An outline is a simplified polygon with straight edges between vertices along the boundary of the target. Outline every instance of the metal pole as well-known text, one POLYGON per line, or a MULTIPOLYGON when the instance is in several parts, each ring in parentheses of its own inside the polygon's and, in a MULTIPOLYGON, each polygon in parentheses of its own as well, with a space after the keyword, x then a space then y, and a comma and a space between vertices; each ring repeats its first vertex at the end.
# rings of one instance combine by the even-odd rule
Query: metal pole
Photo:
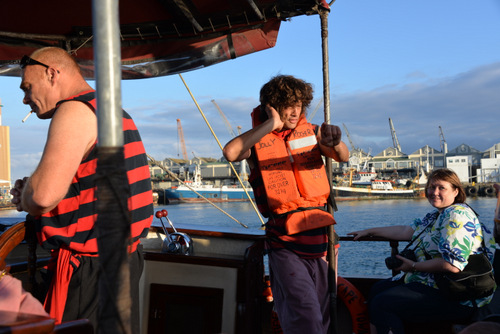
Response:
POLYGON ((96 72, 98 133, 96 184, 97 190, 97 218, 96 225, 99 254, 99 269, 98 288, 99 294, 98 317, 98 333, 132 333, 131 320, 130 273, 127 248, 130 235, 130 216, 127 203, 130 192, 128 181, 124 165, 124 158, 121 98, 121 74, 120 70, 121 58, 119 33, 118 0, 92 0, 92 6, 94 41, 94 56, 96 72))
POLYGON ((120 69, 121 61, 121 55, 119 33, 118 0, 93 0, 93 26, 95 47, 94 48, 95 75, 97 91, 98 129, 98 146, 107 147, 123 146, 122 117, 121 94, 121 73, 120 69))
MULTIPOLYGON (((336 233, 333 225, 328 227, 328 275, 330 299, 330 325, 329 332, 332 334, 338 333, 337 322, 337 299, 336 280, 337 276, 336 265, 336 250, 335 245, 336 233)), ((325 123, 330 124, 330 90, 329 67, 328 40, 328 22, 329 8, 319 7, 319 14, 321 22, 322 55, 323 73, 323 85, 324 107, 324 117, 325 123)), ((331 188, 332 166, 332 162, 330 158, 326 158, 326 170, 331 188)), ((328 210, 333 216, 333 211, 338 211, 334 202, 328 204, 328 210)))

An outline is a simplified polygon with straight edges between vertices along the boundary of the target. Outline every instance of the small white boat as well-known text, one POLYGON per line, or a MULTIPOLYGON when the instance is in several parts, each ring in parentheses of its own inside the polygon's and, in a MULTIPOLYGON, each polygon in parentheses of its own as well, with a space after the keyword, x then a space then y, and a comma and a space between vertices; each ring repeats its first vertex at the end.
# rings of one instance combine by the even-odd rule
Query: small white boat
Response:
POLYGON ((415 197, 418 192, 410 188, 398 188, 398 184, 394 181, 377 178, 378 174, 373 169, 369 171, 364 170, 362 171, 351 169, 348 174, 345 174, 343 179, 335 185, 332 186, 333 194, 338 197, 368 197, 401 198, 415 197))
POLYGON ((397 188, 393 186, 393 181, 377 179, 372 179, 369 185, 356 185, 352 184, 351 186, 348 185, 332 186, 333 191, 335 196, 342 197, 373 197, 396 198, 404 198, 413 197, 417 196, 418 192, 413 189, 401 188, 397 188))

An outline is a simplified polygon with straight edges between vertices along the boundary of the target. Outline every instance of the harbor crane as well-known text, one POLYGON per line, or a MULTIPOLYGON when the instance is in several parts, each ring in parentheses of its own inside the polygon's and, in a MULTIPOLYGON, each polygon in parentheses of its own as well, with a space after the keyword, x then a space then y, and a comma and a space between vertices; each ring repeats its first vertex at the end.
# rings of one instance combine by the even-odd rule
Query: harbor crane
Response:
POLYGON ((228 120, 225 115, 220 108, 214 99, 211 100, 211 101, 215 106, 222 118, 225 123, 226 127, 233 138, 236 137, 236 136, 228 120))
MULTIPOLYGON (((240 176, 243 181, 248 181, 248 174, 247 163, 246 159, 243 159, 240 163, 240 176)), ((242 133, 241 129, 243 127, 238 125, 237 127, 238 135, 241 135, 242 133)))
POLYGON ((317 112, 319 108, 323 101, 323 97, 322 97, 311 114, 309 114, 307 118, 308 122, 311 122, 313 118, 317 112))
POLYGON ((448 153, 448 149, 447 144, 445 140, 444 134, 441 126, 439 126, 440 138, 440 140, 441 152, 446 155, 448 153))
POLYGON ((352 150, 355 150, 356 148, 352 140, 345 124, 343 122, 343 127, 346 135, 348 139, 352 150))
MULTIPOLYGON (((216 107, 216 108, 223 119, 228 130, 230 134, 233 138, 237 136, 236 135, 233 130, 233 129, 225 115, 220 108, 214 99, 210 100, 216 107)), ((241 178, 244 182, 248 180, 247 164, 246 160, 242 160, 240 163, 240 170, 239 174, 241 178)), ((237 130, 239 135, 241 135, 241 126, 237 126, 237 130)))
POLYGON ((179 141, 182 152, 182 158, 185 160, 189 160, 188 157, 188 156, 185 143, 183 131, 180 119, 177 119, 177 126, 179 141))
POLYGON ((401 152, 401 147, 398 140, 394 126, 391 118, 389 118, 389 123, 392 137, 393 143, 394 148, 401 152))

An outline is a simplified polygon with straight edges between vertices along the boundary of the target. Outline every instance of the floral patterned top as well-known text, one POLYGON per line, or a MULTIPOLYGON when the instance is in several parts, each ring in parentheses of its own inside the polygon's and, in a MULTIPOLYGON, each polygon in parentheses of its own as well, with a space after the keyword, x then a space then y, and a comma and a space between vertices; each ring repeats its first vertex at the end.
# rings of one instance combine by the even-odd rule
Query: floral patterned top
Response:
MULTIPOLYGON (((494 249, 497 248, 491 232, 484 224, 480 222, 474 211, 466 204, 454 204, 444 209, 440 214, 438 210, 429 213, 422 219, 415 219, 411 226, 415 230, 412 238, 415 251, 418 261, 426 261, 426 253, 433 258, 441 257, 445 260, 461 270, 467 265, 467 260, 470 255, 485 252, 492 263, 494 249), (482 244, 483 237, 486 246, 485 250, 482 244), (421 233, 425 229, 429 229, 429 225, 431 230, 421 233)), ((400 278, 403 274, 405 283, 414 282, 419 282, 438 289, 432 273, 418 272, 410 272, 395 276, 394 279, 400 278)), ((477 306, 480 307, 490 303, 493 295, 476 300, 477 306)), ((462 301, 461 304, 473 307, 472 301, 462 301)))

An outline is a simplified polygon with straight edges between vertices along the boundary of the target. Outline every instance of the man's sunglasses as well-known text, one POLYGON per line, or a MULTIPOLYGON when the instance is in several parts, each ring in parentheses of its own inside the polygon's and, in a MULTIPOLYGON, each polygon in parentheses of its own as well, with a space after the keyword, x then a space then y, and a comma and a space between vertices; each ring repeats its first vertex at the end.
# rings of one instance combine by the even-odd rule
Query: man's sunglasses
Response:
POLYGON ((49 67, 49 66, 45 64, 31 58, 28 56, 26 55, 21 59, 20 64, 21 69, 23 69, 27 66, 30 65, 39 65, 43 66, 48 69, 49 67))

